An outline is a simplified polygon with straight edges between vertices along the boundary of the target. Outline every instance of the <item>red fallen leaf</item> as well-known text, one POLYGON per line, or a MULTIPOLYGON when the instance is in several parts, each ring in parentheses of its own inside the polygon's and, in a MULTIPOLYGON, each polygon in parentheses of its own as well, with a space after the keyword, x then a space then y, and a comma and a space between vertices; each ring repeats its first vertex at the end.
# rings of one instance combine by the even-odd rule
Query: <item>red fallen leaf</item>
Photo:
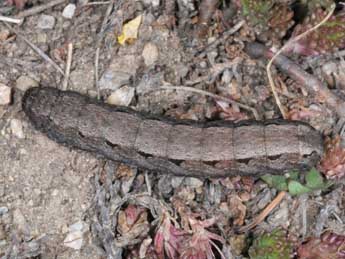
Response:
POLYGON ((298 258, 303 259, 345 259, 345 236, 336 234, 329 231, 327 231, 322 234, 320 238, 313 238, 309 239, 306 243, 301 245, 298 249, 298 258))
POLYGON ((16 7, 16 8, 20 10, 23 9, 27 1, 28 0, 7 0, 7 2, 9 5, 13 5, 13 3, 16 7))
POLYGON ((140 215, 146 209, 138 207, 134 205, 130 204, 125 210, 127 224, 130 226, 132 226, 138 219, 140 215))
POLYGON ((184 241, 181 254, 180 259, 215 259, 216 257, 212 250, 212 248, 216 249, 222 259, 226 259, 222 252, 218 246, 213 240, 219 241, 224 245, 225 241, 222 237, 205 229, 215 224, 217 218, 212 218, 204 221, 200 221, 193 218, 189 218, 189 222, 192 230, 192 236, 188 238, 188 239, 184 241))
POLYGON ((179 251, 185 235, 188 233, 177 228, 172 224, 170 215, 167 211, 163 215, 162 221, 156 233, 154 240, 154 247, 159 259, 169 258, 170 259, 178 259, 179 251))
POLYGON ((150 227, 147 217, 148 217, 146 209, 138 206, 133 205, 129 205, 125 210, 121 210, 118 215, 118 221, 117 230, 120 235, 117 237, 116 241, 117 245, 121 246, 125 246, 129 244, 133 240, 138 238, 142 239, 146 237, 150 227))
POLYGON ((327 139, 326 142, 326 149, 325 154, 321 161, 320 166, 320 170, 325 174, 327 178, 340 178, 344 176, 345 174, 345 148, 341 144, 341 140, 340 136, 338 136, 333 139, 327 139))

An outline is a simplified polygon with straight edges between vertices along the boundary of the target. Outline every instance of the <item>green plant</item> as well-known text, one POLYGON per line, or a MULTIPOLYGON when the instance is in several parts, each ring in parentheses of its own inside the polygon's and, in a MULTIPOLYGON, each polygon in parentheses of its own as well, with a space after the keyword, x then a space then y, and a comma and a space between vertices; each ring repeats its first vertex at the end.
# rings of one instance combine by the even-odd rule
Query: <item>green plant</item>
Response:
POLYGON ((293 195, 299 195, 312 192, 316 190, 323 190, 328 188, 332 184, 330 181, 326 181, 323 177, 320 172, 313 168, 305 175, 304 179, 304 183, 299 180, 300 176, 298 172, 292 172, 285 176, 275 175, 271 175, 267 174, 262 176, 261 179, 269 185, 269 186, 281 191, 287 191, 293 195))
POLYGON ((276 229, 270 233, 266 233, 261 235, 254 239, 253 245, 250 248, 248 252, 251 259, 291 259, 294 254, 292 242, 287 239, 285 231, 280 229, 276 229))

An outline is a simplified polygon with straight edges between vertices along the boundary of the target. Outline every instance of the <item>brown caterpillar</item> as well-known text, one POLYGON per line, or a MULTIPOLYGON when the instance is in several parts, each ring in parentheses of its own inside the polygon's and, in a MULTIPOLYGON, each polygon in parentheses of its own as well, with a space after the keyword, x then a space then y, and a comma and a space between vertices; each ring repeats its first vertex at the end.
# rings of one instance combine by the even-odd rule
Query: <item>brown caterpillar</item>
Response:
POLYGON ((322 136, 314 129, 305 123, 294 121, 274 120, 261 122, 255 121, 247 121, 236 124, 228 121, 202 123, 187 121, 177 121, 170 119, 149 116, 124 107, 114 107, 72 91, 61 91, 54 88, 32 88, 27 91, 23 99, 23 109, 35 127, 52 139, 59 143, 76 148, 92 152, 112 160, 126 163, 146 169, 163 173, 204 177, 220 177, 232 175, 258 175, 266 173, 281 174, 291 169, 305 170, 315 165, 318 161, 323 151, 322 136))

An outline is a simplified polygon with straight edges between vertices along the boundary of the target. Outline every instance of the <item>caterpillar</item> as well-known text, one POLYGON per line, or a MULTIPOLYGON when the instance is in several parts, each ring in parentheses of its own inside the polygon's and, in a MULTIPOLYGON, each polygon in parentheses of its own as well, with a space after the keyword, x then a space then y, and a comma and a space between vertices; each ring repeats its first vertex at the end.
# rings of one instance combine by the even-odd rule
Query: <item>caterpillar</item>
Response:
POLYGON ((141 168, 162 173, 185 176, 206 177, 212 178, 239 175, 250 175, 255 176, 267 173, 282 174, 290 170, 307 170, 318 162, 323 152, 323 143, 322 136, 313 128, 305 122, 281 120, 255 121, 251 120, 235 123, 229 121, 199 122, 180 120, 175 120, 141 113, 126 107, 112 106, 97 100, 72 91, 63 91, 49 87, 38 87, 27 90, 23 97, 22 106, 25 113, 36 129, 47 135, 50 139, 67 146, 87 151, 110 160, 126 163, 141 168))

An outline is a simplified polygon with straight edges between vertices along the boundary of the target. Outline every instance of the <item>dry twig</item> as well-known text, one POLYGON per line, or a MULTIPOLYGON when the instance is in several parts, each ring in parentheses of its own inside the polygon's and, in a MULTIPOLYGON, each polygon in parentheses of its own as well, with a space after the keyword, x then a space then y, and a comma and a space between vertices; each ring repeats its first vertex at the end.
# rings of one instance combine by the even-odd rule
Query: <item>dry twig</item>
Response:
POLYGON ((277 205, 279 205, 282 200, 285 196, 286 192, 285 191, 281 191, 276 197, 251 223, 238 229, 239 232, 246 232, 253 228, 262 222, 277 205))
POLYGON ((333 4, 329 13, 328 14, 320 23, 313 27, 309 29, 305 32, 295 37, 288 42, 278 51, 275 54, 270 60, 267 65, 266 69, 269 81, 272 91, 273 94, 277 104, 281 112, 284 119, 286 119, 286 115, 281 103, 275 87, 274 81, 271 74, 271 67, 275 59, 286 49, 292 44, 298 41, 309 34, 317 29, 321 26, 330 18, 334 11, 336 6, 337 5, 333 4))
POLYGON ((5 22, 19 24, 22 22, 22 19, 13 18, 0 15, 0 21, 5 22))
POLYGON ((73 48, 73 43, 69 42, 71 43, 68 43, 68 48, 66 64, 65 69, 65 75, 64 79, 63 86, 62 90, 67 90, 69 79, 70 72, 72 60, 73 48))
MULTIPOLYGON (((97 92, 97 98, 100 99, 99 79, 99 57, 101 44, 103 40, 106 27, 109 17, 114 7, 115 1, 116 0, 112 0, 110 1, 109 1, 107 9, 102 22, 100 30, 97 36, 96 47, 94 65, 95 69, 94 67, 95 84, 97 92)), ((118 5, 121 5, 121 1, 120 2, 119 0, 118 5)))
POLYGON ((86 3, 82 6, 100 5, 103 5, 108 4, 111 2, 109 1, 99 1, 97 2, 92 2, 86 3))
POLYGON ((64 76, 64 73, 62 69, 47 55, 40 49, 30 41, 23 35, 18 31, 10 26, 9 24, 5 23, 4 23, 8 29, 14 33, 27 44, 31 48, 43 59, 54 67, 60 74, 64 76))
POLYGON ((22 18, 34 15, 43 11, 47 9, 51 8, 55 6, 63 3, 67 3, 69 1, 65 0, 53 0, 49 2, 38 6, 33 7, 27 10, 21 12, 15 17, 22 18))
MULTIPOLYGON (((333 110, 337 113, 339 117, 345 117, 345 104, 343 100, 331 92, 322 82, 312 75, 303 70, 303 69, 283 55, 278 55, 273 62, 282 72, 287 74, 294 80, 305 87, 309 93, 313 94, 319 102, 324 102, 333 110)), ((263 57, 269 59, 271 59, 275 54, 269 50, 261 44, 257 43, 250 43, 246 45, 246 52, 254 58, 259 58, 263 57)))
POLYGON ((229 37, 233 34, 237 32, 245 23, 245 20, 241 20, 230 29, 225 32, 218 38, 214 41, 207 45, 203 50, 195 52, 194 56, 201 56, 208 52, 212 49, 219 45, 220 43, 225 41, 229 37))

